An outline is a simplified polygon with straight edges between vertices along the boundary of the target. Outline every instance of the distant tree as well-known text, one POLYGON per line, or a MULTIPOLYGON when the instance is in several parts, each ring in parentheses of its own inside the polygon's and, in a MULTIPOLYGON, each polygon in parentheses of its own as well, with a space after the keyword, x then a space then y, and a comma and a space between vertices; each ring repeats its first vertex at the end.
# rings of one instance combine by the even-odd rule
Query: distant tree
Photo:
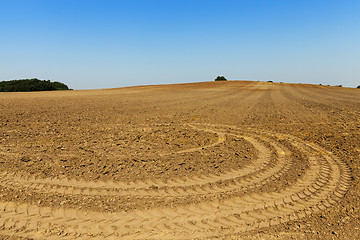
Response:
POLYGON ((217 81, 227 81, 227 79, 223 76, 216 76, 218 77, 214 80, 217 81))
POLYGON ((360 84, 359 86, 356 87, 359 88, 360 88, 360 84))
POLYGON ((63 90, 69 90, 68 86, 63 83, 57 82, 52 82, 49 80, 40 80, 36 78, 32 78, 34 79, 25 79, 6 81, 1 81, 0 84, 0 92, 19 92, 40 91, 44 91, 63 90))

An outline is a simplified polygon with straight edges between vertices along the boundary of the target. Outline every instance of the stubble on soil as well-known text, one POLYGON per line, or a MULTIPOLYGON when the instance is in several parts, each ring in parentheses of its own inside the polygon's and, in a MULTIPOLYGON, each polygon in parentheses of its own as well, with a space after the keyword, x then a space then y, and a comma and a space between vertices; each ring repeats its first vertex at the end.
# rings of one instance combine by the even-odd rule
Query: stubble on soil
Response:
POLYGON ((148 86, 101 90, 25 93, 0 93, 0 234, 2 239, 360 239, 359 169, 360 141, 360 91, 356 89, 309 85, 235 81, 156 86, 148 86))

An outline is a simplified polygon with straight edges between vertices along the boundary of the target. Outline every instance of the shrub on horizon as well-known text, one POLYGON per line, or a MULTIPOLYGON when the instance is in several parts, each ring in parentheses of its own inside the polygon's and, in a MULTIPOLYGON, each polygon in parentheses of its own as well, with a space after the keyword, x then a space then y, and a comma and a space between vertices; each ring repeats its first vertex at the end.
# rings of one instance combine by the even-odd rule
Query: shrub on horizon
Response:
POLYGON ((360 88, 360 84, 359 86, 356 87, 359 88, 360 88))
POLYGON ((214 80, 217 81, 227 81, 227 79, 223 76, 216 76, 218 77, 214 80))

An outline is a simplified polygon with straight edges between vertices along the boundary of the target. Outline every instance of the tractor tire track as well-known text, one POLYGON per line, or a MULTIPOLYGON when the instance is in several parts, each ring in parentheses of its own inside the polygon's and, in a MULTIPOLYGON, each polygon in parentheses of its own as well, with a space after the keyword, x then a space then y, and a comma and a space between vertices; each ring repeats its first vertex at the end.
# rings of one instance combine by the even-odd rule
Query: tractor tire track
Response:
MULTIPOLYGON (((203 237, 210 237, 219 232, 224 235, 248 231, 283 223, 305 217, 324 210, 336 204, 345 194, 350 184, 350 172, 347 166, 332 153, 312 143, 308 143, 289 135, 281 135, 281 137, 307 156, 310 165, 306 172, 297 179, 295 183, 277 192, 260 192, 226 199, 183 206, 156 208, 145 210, 136 210, 127 212, 101 213, 74 209, 42 207, 26 204, 18 204, 11 202, 0 202, 0 222, 1 234, 42 239, 175 239, 203 237)), ((274 176, 287 166, 291 166, 291 162, 286 162, 287 150, 269 137, 278 135, 270 132, 251 130, 245 134, 244 138, 252 143, 260 152, 256 164, 249 165, 245 175, 257 173, 261 169, 266 167, 271 158, 267 153, 268 149, 254 138, 249 137, 250 132, 268 141, 277 151, 277 162, 278 169, 266 172, 265 177, 274 176)), ((201 125, 210 131, 215 131, 219 128, 226 129, 232 129, 236 132, 243 131, 239 128, 217 125, 201 125)), ((247 179, 250 184, 261 175, 247 179)), ((198 181, 206 181, 217 177, 211 176, 198 181)), ((199 180, 194 177, 186 187, 191 186, 192 182, 199 180)), ((179 185, 181 180, 169 184, 179 185)), ((80 182, 73 182, 70 184, 75 185, 80 182)))

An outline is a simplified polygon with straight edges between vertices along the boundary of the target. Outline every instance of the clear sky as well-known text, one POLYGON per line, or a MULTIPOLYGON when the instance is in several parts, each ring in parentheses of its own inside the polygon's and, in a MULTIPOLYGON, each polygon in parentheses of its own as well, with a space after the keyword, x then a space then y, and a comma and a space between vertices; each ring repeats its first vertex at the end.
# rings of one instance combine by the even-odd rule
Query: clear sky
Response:
POLYGON ((37 78, 63 82, 73 89, 109 88, 136 85, 209 81, 220 75, 224 75, 227 79, 242 80, 272 80, 276 82, 308 83, 338 85, 354 87, 360 85, 360 0, 176 0, 0 0, 0 80, 9 80, 25 78, 37 78))

